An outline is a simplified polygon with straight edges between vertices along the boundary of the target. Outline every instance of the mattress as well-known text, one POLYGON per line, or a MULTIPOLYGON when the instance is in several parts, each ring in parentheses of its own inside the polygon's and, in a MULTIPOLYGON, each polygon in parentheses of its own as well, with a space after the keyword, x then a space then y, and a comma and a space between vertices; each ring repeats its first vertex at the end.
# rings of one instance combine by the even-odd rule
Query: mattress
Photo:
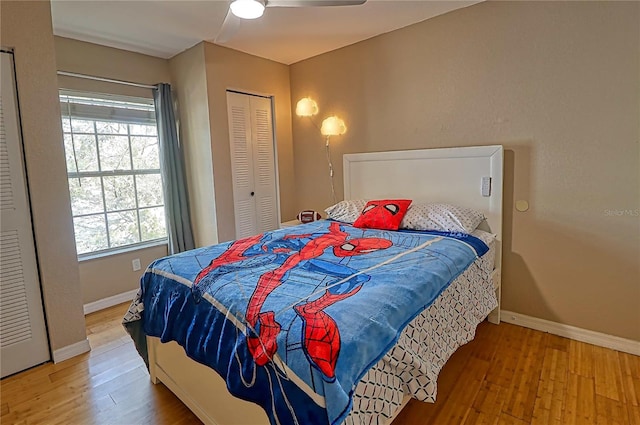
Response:
POLYGON ((473 263, 468 269, 455 279, 433 304, 407 325, 395 346, 376 364, 364 376, 355 387, 352 410, 343 423, 347 425, 386 423, 385 419, 392 417, 401 406, 406 395, 423 402, 435 402, 437 393, 437 378, 441 369, 452 354, 460 347, 474 338, 477 325, 498 305, 491 275, 494 267, 496 251, 495 235, 476 229, 472 234, 488 245, 489 251, 473 263))

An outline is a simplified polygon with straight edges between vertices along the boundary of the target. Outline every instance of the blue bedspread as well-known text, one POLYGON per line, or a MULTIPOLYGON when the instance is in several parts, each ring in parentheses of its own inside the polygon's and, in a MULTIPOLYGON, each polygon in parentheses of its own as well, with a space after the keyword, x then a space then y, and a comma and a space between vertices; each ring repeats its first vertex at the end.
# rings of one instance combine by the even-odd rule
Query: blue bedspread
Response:
POLYGON ((348 413, 354 388, 361 377, 393 346, 405 325, 433 302, 435 298, 487 248, 480 240, 467 235, 433 234, 358 229, 338 222, 319 221, 241 240, 190 251, 158 260, 151 264, 143 276, 140 303, 145 306, 140 319, 145 334, 158 337, 164 342, 173 340, 183 346, 188 356, 215 369, 227 382, 228 390, 237 397, 258 403, 264 408, 273 424, 339 424, 348 413))

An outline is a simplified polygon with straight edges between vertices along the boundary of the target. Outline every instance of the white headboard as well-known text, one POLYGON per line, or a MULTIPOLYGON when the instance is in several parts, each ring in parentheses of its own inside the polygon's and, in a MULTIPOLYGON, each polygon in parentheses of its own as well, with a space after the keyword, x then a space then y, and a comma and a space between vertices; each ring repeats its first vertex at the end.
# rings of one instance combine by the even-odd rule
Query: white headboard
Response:
POLYGON ((484 213, 487 218, 486 223, 479 228, 497 234, 496 268, 500 267, 502 232, 503 164, 503 147, 499 145, 487 146, 379 152, 344 155, 344 199, 408 198, 415 202, 448 203, 475 209, 484 213), (482 196, 482 177, 491 177, 490 196, 482 196))

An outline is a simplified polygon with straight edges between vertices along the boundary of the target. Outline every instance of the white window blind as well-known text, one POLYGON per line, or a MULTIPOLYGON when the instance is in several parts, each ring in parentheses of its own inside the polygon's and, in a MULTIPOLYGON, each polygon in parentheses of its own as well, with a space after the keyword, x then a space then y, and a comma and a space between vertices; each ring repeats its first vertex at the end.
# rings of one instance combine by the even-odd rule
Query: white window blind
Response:
POLYGON ((63 116, 126 123, 133 123, 155 125, 155 116, 153 100, 152 99, 92 93, 89 97, 85 94, 73 91, 65 90, 60 91, 61 110, 63 116))

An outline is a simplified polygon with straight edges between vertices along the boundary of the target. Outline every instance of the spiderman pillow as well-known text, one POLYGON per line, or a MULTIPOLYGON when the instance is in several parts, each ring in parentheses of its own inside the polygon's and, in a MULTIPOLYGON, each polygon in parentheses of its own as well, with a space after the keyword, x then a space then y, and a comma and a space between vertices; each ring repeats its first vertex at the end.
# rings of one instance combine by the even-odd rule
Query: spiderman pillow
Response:
POLYGON ((372 200, 367 203, 363 209, 360 215, 352 225, 359 228, 365 228, 385 230, 398 230, 401 222, 407 211, 412 201, 405 199, 394 199, 392 200, 372 200))

